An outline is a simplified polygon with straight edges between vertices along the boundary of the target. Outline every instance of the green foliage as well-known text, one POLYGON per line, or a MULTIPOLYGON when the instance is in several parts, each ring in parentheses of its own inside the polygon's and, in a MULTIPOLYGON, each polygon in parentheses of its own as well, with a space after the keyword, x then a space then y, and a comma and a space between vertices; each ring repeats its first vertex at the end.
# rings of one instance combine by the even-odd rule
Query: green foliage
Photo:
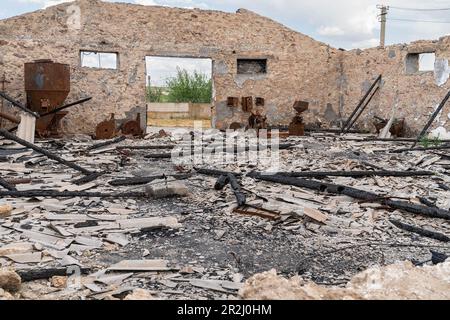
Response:
POLYGON ((425 136, 421 138, 420 143, 422 147, 427 148, 432 146, 436 147, 440 146, 443 142, 439 137, 430 138, 426 136, 425 136))
POLYGON ((169 78, 166 82, 168 89, 168 102, 181 103, 191 102, 192 103, 210 103, 212 98, 212 80, 205 75, 197 72, 190 74, 186 70, 177 68, 177 77, 169 78))
POLYGON ((147 92, 146 94, 148 103, 149 102, 156 103, 160 103, 163 102, 163 90, 160 88, 156 87, 152 87, 148 86, 147 88, 147 92))

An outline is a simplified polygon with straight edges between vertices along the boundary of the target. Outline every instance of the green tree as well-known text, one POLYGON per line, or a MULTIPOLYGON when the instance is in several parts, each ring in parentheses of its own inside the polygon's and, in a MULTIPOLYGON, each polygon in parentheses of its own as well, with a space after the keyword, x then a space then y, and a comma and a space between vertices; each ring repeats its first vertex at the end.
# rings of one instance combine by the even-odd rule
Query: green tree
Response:
POLYGON ((208 78, 205 74, 198 73, 196 70, 192 75, 186 70, 177 68, 177 76, 172 78, 167 79, 166 84, 168 88, 168 102, 181 103, 191 102, 192 103, 210 103, 212 98, 212 80, 208 78))
POLYGON ((159 103, 163 102, 163 92, 161 88, 148 86, 147 89, 147 101, 150 102, 155 103, 159 103))

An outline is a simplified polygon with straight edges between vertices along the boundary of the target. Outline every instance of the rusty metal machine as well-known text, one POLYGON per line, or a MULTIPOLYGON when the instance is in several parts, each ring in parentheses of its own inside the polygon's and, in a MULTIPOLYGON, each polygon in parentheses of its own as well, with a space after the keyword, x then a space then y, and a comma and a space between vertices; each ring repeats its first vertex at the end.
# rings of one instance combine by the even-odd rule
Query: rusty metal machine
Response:
POLYGON ((110 119, 102 122, 97 125, 95 138, 99 140, 105 140, 110 139, 116 136, 117 132, 116 125, 115 116, 116 115, 112 113, 110 119))
POLYGON ((58 130, 60 122, 69 112, 62 111, 47 114, 62 106, 70 92, 70 69, 69 65, 56 63, 50 60, 37 60, 33 62, 25 64, 25 89, 27 96, 27 107, 38 114, 43 115, 37 120, 36 129, 40 136, 58 136, 58 130))
POLYGON ((138 113, 135 120, 130 120, 123 123, 121 127, 121 130, 124 135, 138 136, 142 136, 143 135, 143 131, 141 127, 141 115, 142 114, 138 113))
POLYGON ((293 107, 294 109, 297 113, 295 117, 293 119, 289 126, 289 135, 292 136, 304 136, 305 132, 305 128, 303 116, 301 114, 308 110, 309 106, 309 103, 304 101, 296 101, 293 107))
MULTIPOLYGON (((405 119, 395 119, 389 131, 393 137, 403 137, 405 133, 405 119)), ((381 118, 377 116, 374 116, 375 119, 373 123, 376 129, 378 135, 379 135, 381 131, 385 128, 389 121, 385 119, 381 118)))

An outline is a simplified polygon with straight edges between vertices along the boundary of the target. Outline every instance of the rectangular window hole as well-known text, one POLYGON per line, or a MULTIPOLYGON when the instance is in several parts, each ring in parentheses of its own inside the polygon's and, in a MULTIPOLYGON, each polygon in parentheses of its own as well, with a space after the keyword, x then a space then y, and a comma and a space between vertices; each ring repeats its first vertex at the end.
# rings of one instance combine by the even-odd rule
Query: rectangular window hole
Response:
POLYGON ((266 74, 267 72, 267 59, 238 59, 237 62, 237 73, 240 74, 247 74, 251 75, 258 74, 266 74))
POLYGON ((81 65, 82 67, 102 69, 118 69, 118 53, 107 52, 83 51, 80 52, 81 65))
POLYGON ((425 72, 434 71, 434 67, 436 56, 434 52, 432 53, 416 53, 408 54, 406 58, 406 74, 415 74, 419 72, 425 72))

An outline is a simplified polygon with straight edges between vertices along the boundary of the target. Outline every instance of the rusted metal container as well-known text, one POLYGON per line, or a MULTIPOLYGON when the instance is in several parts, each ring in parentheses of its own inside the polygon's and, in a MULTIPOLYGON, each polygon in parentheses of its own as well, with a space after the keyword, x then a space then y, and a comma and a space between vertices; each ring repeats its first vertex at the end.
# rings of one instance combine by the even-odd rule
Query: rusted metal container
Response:
MULTIPOLYGON (((25 83, 25 89, 27 96, 27 107, 32 110, 42 115, 61 107, 66 99, 70 92, 70 69, 69 65, 65 64, 56 63, 51 60, 37 60, 31 63, 26 63, 24 67, 25 83)), ((36 123, 36 130, 41 137, 59 136, 58 131, 61 119, 69 113, 66 112, 58 112, 58 113, 39 118, 36 123)))
POLYGON ((66 64, 55 63, 50 60, 37 60, 33 62, 25 64, 25 88, 27 95, 27 107, 36 112, 42 114, 54 110, 62 105, 70 92, 70 67, 66 64))

